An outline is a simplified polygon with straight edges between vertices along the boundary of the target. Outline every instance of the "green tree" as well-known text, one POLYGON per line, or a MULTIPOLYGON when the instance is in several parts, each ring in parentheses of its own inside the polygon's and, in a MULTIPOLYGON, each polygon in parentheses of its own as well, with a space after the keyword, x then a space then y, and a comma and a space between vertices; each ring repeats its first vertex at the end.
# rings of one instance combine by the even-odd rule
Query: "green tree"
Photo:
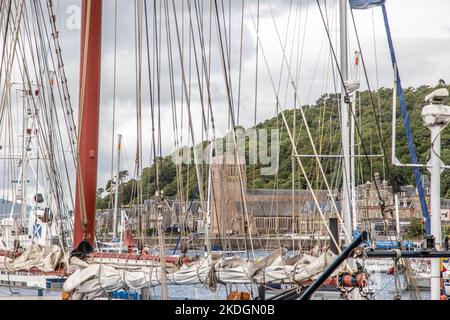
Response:
POLYGON ((424 225, 420 219, 419 219, 416 218, 411 220, 410 224, 407 229, 407 235, 406 233, 407 238, 413 238, 411 239, 418 238, 419 238, 425 235, 425 229, 424 225))

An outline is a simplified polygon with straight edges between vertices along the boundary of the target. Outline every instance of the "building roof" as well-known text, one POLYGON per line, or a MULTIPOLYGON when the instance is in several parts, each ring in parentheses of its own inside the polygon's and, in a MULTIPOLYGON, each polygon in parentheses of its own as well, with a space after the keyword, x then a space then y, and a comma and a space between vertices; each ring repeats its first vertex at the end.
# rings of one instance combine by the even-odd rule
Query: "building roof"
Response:
MULTIPOLYGON (((253 214, 257 217, 276 217, 276 210, 278 207, 278 216, 292 216, 293 211, 292 204, 292 200, 281 200, 277 201, 273 200, 274 201, 247 201, 247 209, 249 214, 253 214)), ((310 214, 318 212, 316 203, 312 200, 308 200, 308 201, 295 202, 295 214, 310 214)), ((328 201, 319 201, 319 205, 323 213, 330 213, 335 212, 334 207, 331 201, 327 200, 328 201)), ((236 205, 238 210, 241 210, 241 202, 237 200, 236 205)), ((341 210, 341 206, 339 201, 336 201, 337 210, 341 210)))
POLYGON ((415 187, 411 185, 406 185, 408 186, 401 186, 401 192, 405 192, 405 195, 408 197, 414 197, 416 193, 416 189, 415 187))
POLYGON ((441 199, 441 209, 450 209, 450 199, 441 199))
MULTIPOLYGON (((292 194, 292 189, 248 189, 247 192, 250 195, 264 195, 268 196, 275 195, 282 195, 291 196, 292 194)), ((294 190, 296 196, 308 196, 312 197, 312 194, 310 190, 306 189, 295 189, 295 192, 294 190)), ((329 194, 327 190, 317 190, 315 191, 314 191, 316 195, 320 196, 325 197, 329 194)), ((339 192, 332 190, 333 193, 337 194, 339 192)))
MULTIPOLYGON (((167 199, 167 201, 169 204, 175 211, 177 215, 184 213, 184 208, 186 208, 186 206, 185 202, 180 202, 179 200, 175 200, 167 199)), ((187 204, 187 208, 190 213, 194 214, 198 213, 201 205, 199 200, 192 200, 187 204)), ((149 200, 145 200, 144 202, 144 206, 147 210, 148 212, 152 212, 154 207, 155 201, 156 200, 151 199, 149 200)))

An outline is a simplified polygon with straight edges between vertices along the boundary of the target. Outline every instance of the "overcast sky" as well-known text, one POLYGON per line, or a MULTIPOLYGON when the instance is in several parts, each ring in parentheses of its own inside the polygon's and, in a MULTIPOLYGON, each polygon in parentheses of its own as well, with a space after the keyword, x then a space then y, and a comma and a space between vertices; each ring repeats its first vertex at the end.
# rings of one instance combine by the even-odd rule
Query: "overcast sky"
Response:
MULTIPOLYGON (((275 95, 270 79, 271 75, 277 89, 281 72, 280 99, 283 108, 292 108, 293 91, 285 63, 282 72, 283 56, 279 36, 282 44, 286 43, 286 58, 291 61, 290 69, 293 76, 299 80, 297 84, 301 105, 314 103, 321 94, 334 91, 330 61, 330 50, 316 1, 298 0, 261 0, 260 29, 258 111, 256 117, 258 122, 274 116, 276 112, 275 95), (263 53, 267 59, 268 68, 265 63, 263 53)), ((449 0, 387 0, 386 4, 401 75, 404 86, 435 85, 442 78, 450 81, 450 20, 448 16, 450 5, 449 0)), ((117 82, 117 117, 116 132, 123 135, 125 144, 123 167, 133 173, 136 148, 136 85, 134 0, 118 0, 117 82)), ((103 28, 102 79, 99 170, 98 187, 103 186, 110 177, 113 73, 114 53, 114 0, 104 1, 103 28)), ((354 12, 357 27, 371 82, 372 88, 392 86, 392 71, 381 9, 377 8, 354 12)), ((252 126, 254 119, 254 108, 256 49, 256 32, 254 23, 256 18, 256 1, 249 0, 245 7, 243 32, 240 124, 246 127, 252 126)), ((64 60, 74 106, 77 104, 80 49, 79 10, 80 1, 60 0, 57 5, 58 19, 64 60)), ((228 107, 223 69, 221 62, 216 25, 213 15, 211 43, 211 78, 212 106, 219 137, 228 127, 228 107)), ((163 29, 161 40, 162 45, 161 58, 161 127, 164 154, 168 154, 174 148, 174 139, 168 71, 167 36, 163 29)), ((228 8, 229 0, 224 1, 227 34, 231 33, 231 68, 233 96, 237 106, 239 65, 241 48, 240 41, 241 2, 232 0, 231 13, 228 8), (231 16, 231 29, 228 21, 231 16)), ((150 112, 146 49, 144 40, 142 73, 143 149, 144 167, 150 163, 150 112)), ((169 0, 176 97, 180 118, 181 71, 172 6, 169 0)), ((201 134, 201 108, 195 71, 195 61, 192 56, 192 100, 191 105, 197 143, 201 134)), ((186 1, 183 10, 181 1, 176 1, 179 25, 183 18, 184 47, 185 71, 189 68, 188 23, 189 16, 186 1)), ((337 42, 338 30, 337 0, 330 0, 326 5, 321 1, 322 9, 327 12, 333 43, 337 42)), ((353 26, 350 19, 349 26, 349 53, 357 49, 353 26)), ((204 0, 205 37, 209 38, 209 5, 204 0)), ((153 1, 149 1, 149 24, 153 25, 153 1)), ((200 55, 197 28, 194 29, 197 49, 200 55)), ((187 132, 184 131, 184 143, 187 143, 187 132)), ((221 15, 222 2, 218 0, 221 15)))

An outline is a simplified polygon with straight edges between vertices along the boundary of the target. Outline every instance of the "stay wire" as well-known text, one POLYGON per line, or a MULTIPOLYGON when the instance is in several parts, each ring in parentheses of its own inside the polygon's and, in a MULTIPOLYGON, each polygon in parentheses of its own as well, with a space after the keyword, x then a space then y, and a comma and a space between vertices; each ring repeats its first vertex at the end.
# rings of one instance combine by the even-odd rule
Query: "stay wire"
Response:
POLYGON ((357 40, 358 48, 361 59, 362 64, 366 83, 368 88, 369 95, 371 103, 372 112, 375 122, 376 129, 377 133, 380 143, 381 147, 381 151, 383 154, 383 160, 385 163, 388 176, 390 176, 390 168, 387 158, 386 149, 379 122, 379 118, 376 110, 373 96, 365 61, 363 52, 360 41, 359 34, 357 29, 353 11, 353 9, 350 10, 355 34, 357 40))

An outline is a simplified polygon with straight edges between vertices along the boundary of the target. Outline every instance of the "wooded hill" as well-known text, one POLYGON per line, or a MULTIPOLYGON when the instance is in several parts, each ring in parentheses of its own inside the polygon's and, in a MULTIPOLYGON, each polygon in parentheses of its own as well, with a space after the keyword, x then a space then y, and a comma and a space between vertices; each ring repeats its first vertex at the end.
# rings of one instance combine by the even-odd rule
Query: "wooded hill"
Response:
MULTIPOLYGON (((411 168, 392 167, 391 162, 392 89, 382 88, 375 92, 364 91, 358 97, 356 118, 362 137, 362 144, 358 133, 355 133, 356 147, 356 154, 383 154, 376 124, 378 120, 387 159, 383 167, 383 159, 358 157, 356 161, 358 183, 362 183, 371 180, 374 172, 378 172, 381 178, 390 181, 396 180, 402 184, 416 184, 411 168)), ((317 150, 321 154, 332 155, 341 154, 340 125, 340 116, 337 96, 333 94, 325 94, 317 100, 315 104, 302 106, 317 150)), ((280 146, 279 169, 276 175, 266 176, 260 174, 261 165, 247 165, 247 188, 284 189, 292 189, 292 144, 280 113, 278 116, 258 124, 256 129, 278 129, 280 146)), ((161 160, 160 183, 165 196, 173 198, 182 193, 184 200, 198 198, 198 191, 196 171, 194 164, 178 166, 180 172, 169 154, 161 160)), ((421 117, 421 111, 425 103, 423 98, 435 88, 428 86, 422 86, 418 88, 406 88, 405 94, 418 160, 421 164, 427 162, 430 155, 430 134, 421 117)), ((124 172, 120 189, 120 197, 123 205, 137 202, 136 190, 142 187, 143 199, 151 199, 156 192, 155 165, 144 169, 141 180, 128 179, 128 173, 124 172)), ((295 110, 296 143, 298 154, 313 154, 313 149, 305 128, 300 110, 295 110)), ((402 163, 410 163, 410 157, 406 142, 405 132, 398 102, 397 115, 397 156, 402 163)), ((323 158, 322 164, 330 185, 335 188, 339 188, 341 184, 341 169, 339 159, 323 158)), ((311 158, 300 158, 315 188, 324 188, 323 181, 315 159, 311 158)), ((111 180, 104 189, 99 189, 97 205, 99 209, 111 207, 111 198, 110 194, 111 180)), ((444 162, 450 165, 450 127, 442 132, 442 148, 441 155, 444 162)), ((450 170, 445 170, 442 176, 442 196, 450 199, 450 170)), ((295 160, 295 188, 306 188, 306 181, 299 168, 298 162, 295 160)), ((283 113, 292 133, 294 122, 294 110, 290 109, 283 113)), ((201 165, 203 184, 206 195, 208 165, 201 165)), ((246 157, 248 161, 248 140, 246 146, 246 157)), ((429 174, 424 169, 423 174, 429 174)))

